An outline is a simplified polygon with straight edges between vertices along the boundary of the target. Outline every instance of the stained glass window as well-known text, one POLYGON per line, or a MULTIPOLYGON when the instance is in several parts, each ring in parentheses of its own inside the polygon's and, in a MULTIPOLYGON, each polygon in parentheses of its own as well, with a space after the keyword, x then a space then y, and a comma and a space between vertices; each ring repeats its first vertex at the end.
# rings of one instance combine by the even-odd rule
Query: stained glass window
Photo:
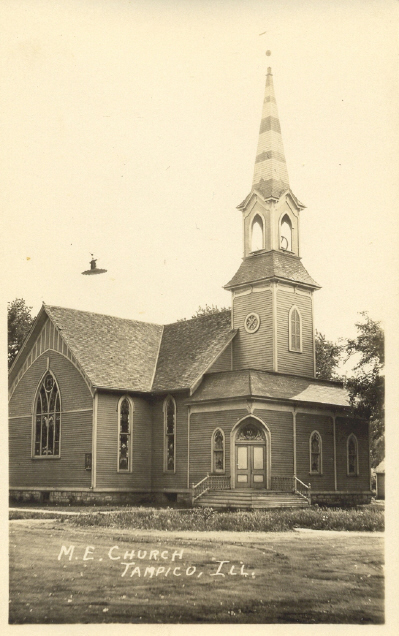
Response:
POLYGON ((225 469, 224 464, 224 437, 223 433, 221 429, 217 429, 213 434, 212 442, 213 464, 212 468, 213 472, 224 472, 225 469))
POLYGON ((298 309, 294 307, 290 310, 289 319, 289 347, 291 351, 301 351, 301 321, 298 309))
POLYGON ((175 468, 175 437, 176 415, 176 406, 173 398, 169 396, 164 403, 165 451, 165 470, 174 472, 175 468))
POLYGON ((321 435, 316 431, 311 434, 310 440, 310 473, 320 474, 321 472, 322 448, 321 435))
POLYGON ((60 397, 58 385, 51 373, 47 372, 41 383, 36 401, 35 416, 34 439, 34 456, 47 456, 60 457, 60 397))
POLYGON ((353 434, 349 436, 347 446, 347 451, 348 473, 350 475, 357 475, 357 439, 353 434))
POLYGON ((130 471, 131 467, 131 405, 129 399, 125 397, 120 404, 119 411, 119 448, 118 463, 119 471, 130 471))

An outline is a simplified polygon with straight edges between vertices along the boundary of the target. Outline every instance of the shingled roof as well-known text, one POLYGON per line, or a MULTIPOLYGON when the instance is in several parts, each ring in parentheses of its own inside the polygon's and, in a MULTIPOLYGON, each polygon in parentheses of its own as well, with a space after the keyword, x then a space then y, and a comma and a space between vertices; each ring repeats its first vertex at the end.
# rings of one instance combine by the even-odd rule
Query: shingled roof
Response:
POLYGON ((236 332, 231 329, 231 312, 229 310, 171 324, 165 326, 152 390, 171 390, 175 388, 191 387, 206 370, 232 339, 236 332))
POLYGON ((229 283, 224 286, 228 289, 244 284, 248 284, 269 279, 273 279, 286 280, 299 283, 316 288, 320 287, 308 273, 302 263, 300 258, 294 255, 279 251, 272 250, 272 251, 263 252, 252 254, 243 260, 238 270, 229 283))
POLYGON ((127 390, 140 392, 163 391, 191 388, 208 369, 234 336, 236 332, 231 329, 231 311, 225 311, 171 324, 165 326, 82 311, 46 305, 44 310, 56 326, 92 384, 98 388, 127 390))
POLYGON ((159 325, 88 312, 45 305, 45 310, 60 331, 64 339, 94 386, 112 389, 122 389, 147 392, 151 390, 155 367, 162 336, 163 327, 159 325))
POLYGON ((224 372, 205 375, 202 383, 189 402, 200 402, 231 398, 264 398, 273 400, 324 404, 329 406, 350 407, 347 393, 339 383, 283 374, 251 370, 243 370, 232 372, 224 372))

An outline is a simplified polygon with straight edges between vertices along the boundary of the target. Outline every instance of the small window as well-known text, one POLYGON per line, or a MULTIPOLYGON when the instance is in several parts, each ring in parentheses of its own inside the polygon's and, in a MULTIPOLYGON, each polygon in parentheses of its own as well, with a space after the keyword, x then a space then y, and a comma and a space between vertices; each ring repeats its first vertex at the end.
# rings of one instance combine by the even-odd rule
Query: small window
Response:
POLYGON ((251 252, 262 250, 264 246, 263 235, 263 223, 261 217, 257 214, 254 218, 252 223, 251 240, 251 252))
POLYGON ((356 436, 352 434, 348 437, 347 444, 347 471, 348 475, 358 475, 358 445, 356 436))
POLYGON ((290 219, 288 215, 285 215, 281 221, 280 234, 280 248, 284 251, 292 251, 292 224, 290 219))
POLYGON ((33 453, 35 457, 60 457, 60 451, 61 406, 59 389, 55 378, 52 373, 48 371, 41 382, 36 400, 35 409, 34 441, 33 446, 33 453))
POLYGON ((309 443, 310 451, 310 474, 322 474, 322 442, 320 434, 316 430, 311 434, 309 443))
POLYGON ((224 434, 222 430, 218 428, 214 432, 212 436, 212 472, 222 473, 225 472, 225 441, 224 434))
POLYGON ((132 404, 129 398, 124 397, 119 401, 118 418, 119 422, 118 441, 118 472, 130 472, 132 468, 132 404))
POLYGON ((164 402, 164 467, 165 471, 175 472, 176 454, 176 407, 175 400, 169 395, 164 402))
POLYGON ((294 305, 291 309, 289 313, 289 351, 300 352, 302 351, 302 325, 301 316, 298 309, 294 305))

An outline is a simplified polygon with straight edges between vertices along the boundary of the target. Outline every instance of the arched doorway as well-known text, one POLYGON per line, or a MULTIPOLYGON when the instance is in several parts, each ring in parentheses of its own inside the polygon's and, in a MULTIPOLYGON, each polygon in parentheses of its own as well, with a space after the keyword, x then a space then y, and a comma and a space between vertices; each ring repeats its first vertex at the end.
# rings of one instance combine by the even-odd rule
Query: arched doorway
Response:
POLYGON ((251 417, 245 419, 239 426, 235 435, 235 488, 266 489, 268 480, 267 478, 268 454, 268 442, 265 430, 262 425, 257 419, 251 417))

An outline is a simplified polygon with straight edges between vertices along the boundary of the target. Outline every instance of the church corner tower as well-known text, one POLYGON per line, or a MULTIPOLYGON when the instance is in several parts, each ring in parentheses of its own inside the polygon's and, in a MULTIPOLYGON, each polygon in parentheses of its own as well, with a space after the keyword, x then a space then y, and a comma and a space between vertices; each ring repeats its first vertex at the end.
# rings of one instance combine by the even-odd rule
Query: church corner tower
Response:
POLYGON ((270 66, 267 71, 265 92, 252 187, 250 193, 238 207, 243 218, 244 256, 240 267, 229 283, 224 287, 232 291, 232 327, 238 331, 233 348, 233 368, 237 370, 249 368, 311 377, 315 377, 315 351, 313 313, 313 292, 320 287, 311 277, 302 264, 300 257, 300 234, 299 230, 300 212, 305 206, 295 197, 290 187, 270 66))

